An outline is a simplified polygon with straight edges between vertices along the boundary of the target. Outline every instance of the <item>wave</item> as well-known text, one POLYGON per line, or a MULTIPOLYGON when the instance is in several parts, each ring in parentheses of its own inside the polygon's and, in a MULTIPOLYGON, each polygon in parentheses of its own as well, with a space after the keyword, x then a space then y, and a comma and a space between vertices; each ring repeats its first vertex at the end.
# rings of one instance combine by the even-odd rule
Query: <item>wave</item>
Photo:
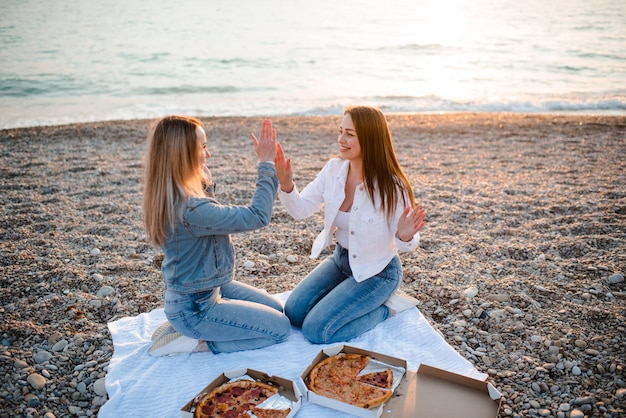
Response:
POLYGON ((46 81, 32 78, 10 77, 3 77, 0 81, 0 97, 10 97, 17 98, 53 94, 57 93, 62 95, 75 93, 80 89, 76 87, 75 81, 72 77, 65 75, 56 75, 52 76, 46 75, 46 81))
MULTIPOLYGON (((388 96, 364 97, 345 104, 359 103, 376 106, 387 113, 421 113, 444 112, 498 112, 521 113, 544 113, 559 112, 622 114, 626 114, 626 95, 613 96, 597 98, 541 98, 533 100, 503 101, 459 101, 449 100, 436 96, 413 97, 409 96, 388 96)), ((317 106, 301 112, 293 113, 304 115, 321 115, 340 114, 344 106, 337 103, 332 103, 325 106, 317 106)))
POLYGON ((161 96, 188 94, 225 94, 241 92, 240 88, 231 85, 219 86, 201 86, 188 84, 165 86, 136 86, 122 89, 120 85, 113 88, 105 84, 89 83, 69 77, 54 76, 46 77, 45 81, 35 79, 17 78, 5 78, 0 81, 0 97, 11 98, 31 98, 44 96, 51 97, 71 97, 93 95, 106 95, 122 97, 161 96))
MULTIPOLYGON (((519 100, 498 101, 452 100, 433 95, 420 97, 406 96, 379 96, 306 99, 301 97, 277 100, 258 100, 258 95, 250 94, 236 95, 217 92, 206 95, 185 96, 186 100, 176 100, 181 91, 189 91, 189 87, 184 86, 176 91, 167 88, 168 94, 162 94, 157 90, 145 90, 146 96, 135 96, 130 100, 113 101, 95 100, 91 97, 75 97, 75 101, 71 103, 62 98, 48 98, 34 103, 29 100, 27 106, 0 103, 0 129, 113 120, 150 119, 167 114, 186 114, 201 117, 224 116, 324 116, 341 115, 345 106, 353 104, 361 104, 377 106, 386 113, 455 113, 459 112, 514 113, 566 113, 581 114, 626 115, 626 91, 600 97, 589 97, 582 95, 574 97, 536 97, 519 100), (151 94, 159 94, 157 99, 151 94)), ((197 87, 192 90, 197 92, 197 87)))
POLYGON ((234 86, 200 86, 188 84, 189 85, 179 85, 159 87, 137 87, 130 90, 130 96, 144 96, 148 95, 163 96, 185 94, 210 94, 233 93, 240 91, 240 89, 234 86))

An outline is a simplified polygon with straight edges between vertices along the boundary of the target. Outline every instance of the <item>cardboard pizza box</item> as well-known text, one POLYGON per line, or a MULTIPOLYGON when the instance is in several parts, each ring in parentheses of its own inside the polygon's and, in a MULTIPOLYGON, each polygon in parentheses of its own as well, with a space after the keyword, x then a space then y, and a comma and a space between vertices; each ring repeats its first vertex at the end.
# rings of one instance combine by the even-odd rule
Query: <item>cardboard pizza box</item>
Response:
POLYGON ((452 418, 456 417, 473 418, 496 418, 500 409, 501 393, 490 383, 447 371, 427 365, 421 364, 416 372, 410 372, 405 375, 402 382, 384 408, 382 417, 389 418, 452 418))
POLYGON ((291 380, 276 376, 271 376, 263 372, 252 369, 240 369, 222 373, 186 404, 181 408, 181 418, 193 418, 193 412, 195 405, 200 398, 208 393, 215 388, 235 378, 242 376, 249 376, 256 380, 266 383, 272 384, 279 387, 279 394, 292 401, 292 407, 290 412, 286 418, 290 418, 294 417, 302 405, 302 395, 296 384, 291 380))
POLYGON ((319 395, 309 390, 305 382, 310 372, 316 364, 331 356, 341 353, 368 355, 373 359, 387 364, 396 368, 407 369, 407 362, 405 360, 375 352, 345 345, 340 345, 327 348, 319 352, 302 374, 300 378, 300 383, 303 388, 307 388, 306 393, 308 401, 313 403, 361 417, 366 418, 376 418, 381 416, 387 404, 383 404, 378 407, 369 409, 363 408, 319 395))
MULTIPOLYGON (((406 372, 391 398, 385 403, 377 408, 369 409, 362 408, 318 395, 306 389, 307 401, 364 418, 481 418, 497 418, 502 394, 488 382, 450 372, 424 364, 421 364, 416 372, 406 372)), ((348 346, 333 346, 320 352, 300 377, 300 387, 307 388, 305 381, 313 367, 319 362, 330 356, 340 353, 366 354, 375 359, 393 366, 407 368, 407 361, 378 353, 348 346)))

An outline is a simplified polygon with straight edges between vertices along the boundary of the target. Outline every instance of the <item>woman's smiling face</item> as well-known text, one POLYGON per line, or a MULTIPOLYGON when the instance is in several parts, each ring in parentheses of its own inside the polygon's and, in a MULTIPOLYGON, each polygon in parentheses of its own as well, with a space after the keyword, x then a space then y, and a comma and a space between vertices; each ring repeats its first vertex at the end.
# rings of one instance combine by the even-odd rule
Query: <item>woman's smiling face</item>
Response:
POLYGON ((199 158, 200 165, 203 166, 206 164, 206 161, 211 155, 207 147, 207 141, 206 134, 204 130, 201 126, 196 126, 196 135, 198 140, 200 144, 200 148, 201 150, 199 158))
POLYGON ((350 114, 346 113, 343 117, 340 127, 340 133, 338 138, 340 157, 349 160, 361 159, 361 148, 353 122, 350 114))

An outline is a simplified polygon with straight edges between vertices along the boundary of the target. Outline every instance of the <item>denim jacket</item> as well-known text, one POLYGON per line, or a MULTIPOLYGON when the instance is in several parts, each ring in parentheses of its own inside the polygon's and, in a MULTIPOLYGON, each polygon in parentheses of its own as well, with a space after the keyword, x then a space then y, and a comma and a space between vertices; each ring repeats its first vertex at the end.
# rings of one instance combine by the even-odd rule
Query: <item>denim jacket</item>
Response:
MULTIPOLYGON (((362 183, 356 188, 353 204, 350 211, 349 236, 349 260, 355 281, 360 282, 377 274, 385 268, 398 251, 413 251, 418 245, 420 236, 418 232, 409 243, 399 240, 396 235, 398 221, 404 209, 402 199, 396 202, 395 215, 391 222, 387 222, 386 215, 380 209, 380 198, 376 193, 374 205, 362 183)), ((310 258, 317 258, 323 249, 330 245, 336 228, 333 223, 345 196, 345 187, 349 164, 347 160, 335 158, 329 161, 312 182, 307 185, 300 194, 296 187, 289 194, 279 190, 279 199, 290 215, 296 219, 306 218, 319 210, 324 204, 324 228, 313 242, 310 258)))
POLYGON ((175 225, 174 231, 169 233, 163 250, 165 255, 162 265, 162 271, 167 290, 185 294, 207 291, 225 284, 233 280, 235 260, 235 251, 229 234, 254 230, 269 225, 278 184, 274 163, 262 162, 258 164, 258 174, 255 193, 249 206, 224 206, 212 197, 189 199, 183 211, 182 220, 175 225))

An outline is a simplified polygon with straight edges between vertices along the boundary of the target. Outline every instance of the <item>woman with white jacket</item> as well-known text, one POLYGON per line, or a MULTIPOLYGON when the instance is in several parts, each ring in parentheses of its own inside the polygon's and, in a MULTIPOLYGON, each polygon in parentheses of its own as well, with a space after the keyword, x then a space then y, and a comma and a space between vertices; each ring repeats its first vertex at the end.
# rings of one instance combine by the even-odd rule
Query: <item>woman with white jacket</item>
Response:
POLYGON ((324 249, 331 245, 334 236, 336 243, 335 252, 321 263, 298 284, 285 303, 285 312, 294 326, 302 328, 303 335, 313 343, 330 343, 349 340, 371 329, 395 313, 415 306, 417 301, 397 291, 402 279, 402 267, 397 251, 413 251, 419 243, 419 232, 424 226, 426 213, 421 205, 416 205, 411 187, 396 158, 389 129, 384 115, 379 109, 366 106, 356 106, 345 109, 338 138, 339 157, 331 159, 311 183, 299 192, 293 181, 293 173, 290 159, 286 159, 279 143, 275 163, 280 185, 279 198, 291 216, 297 219, 307 218, 324 206, 324 230, 315 238, 310 257, 317 258, 324 249))

